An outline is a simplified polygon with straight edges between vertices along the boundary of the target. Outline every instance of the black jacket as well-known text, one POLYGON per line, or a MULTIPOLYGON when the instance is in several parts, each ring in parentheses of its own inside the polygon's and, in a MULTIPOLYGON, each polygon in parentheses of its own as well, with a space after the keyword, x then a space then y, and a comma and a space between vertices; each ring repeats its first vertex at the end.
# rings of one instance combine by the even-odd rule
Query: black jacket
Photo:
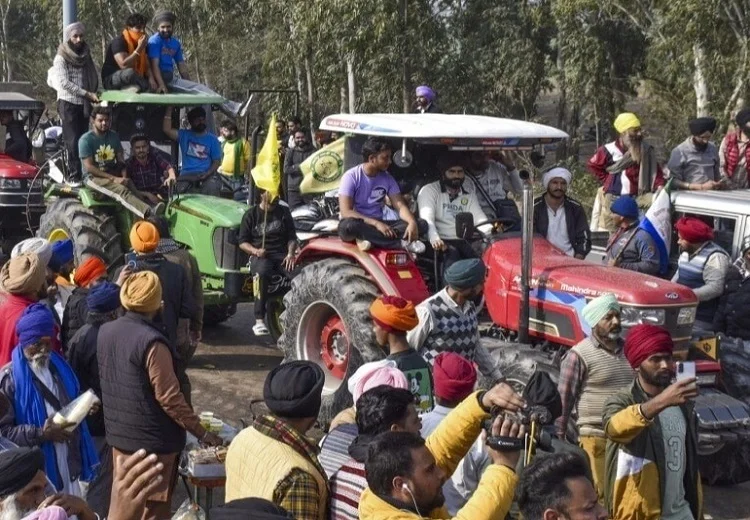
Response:
POLYGON ((81 287, 75 287, 65 305, 62 318, 61 333, 62 344, 65 351, 69 348, 68 344, 79 329, 85 325, 87 320, 88 308, 86 299, 89 292, 89 288, 81 287))
MULTIPOLYGON (((584 257, 590 252, 591 248, 590 230, 587 218, 584 210, 581 204, 577 201, 569 197, 565 197, 564 206, 568 235, 575 255, 580 255, 584 257)), ((547 206, 544 196, 535 199, 533 216, 534 218, 534 232, 547 237, 549 221, 548 215, 547 206)))
POLYGON ((312 146, 308 146, 302 150, 298 147, 288 149, 284 159, 284 174, 286 178, 286 191, 299 192, 302 179, 302 173, 300 168, 300 164, 316 151, 312 146))
POLYGON ((731 337, 741 338, 743 340, 750 340, 750 277, 744 279, 738 267, 734 264, 727 272, 724 292, 720 300, 718 309, 714 316, 713 327, 715 332, 722 332, 731 337))
POLYGON ((29 163, 32 156, 32 145, 24 130, 23 125, 20 121, 12 121, 5 127, 9 137, 6 142, 5 153, 17 161, 22 162, 29 163))
MULTIPOLYGON (((102 394, 97 355, 97 339, 101 323, 90 323, 85 324, 75 333, 67 344, 66 356, 71 367, 77 375, 80 385, 81 393, 91 388, 101 401, 102 394)), ((101 437, 105 436, 104 416, 102 408, 96 414, 87 416, 87 423, 92 436, 101 437)))

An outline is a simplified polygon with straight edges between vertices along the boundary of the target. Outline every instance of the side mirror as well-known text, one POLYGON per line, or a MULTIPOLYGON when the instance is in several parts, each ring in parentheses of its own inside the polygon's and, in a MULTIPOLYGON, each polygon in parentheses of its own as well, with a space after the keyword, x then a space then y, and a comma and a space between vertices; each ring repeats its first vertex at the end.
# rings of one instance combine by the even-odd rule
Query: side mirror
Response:
POLYGON ((468 212, 464 212, 456 214, 456 219, 455 228, 457 237, 461 239, 470 239, 474 232, 475 227, 474 225, 473 214, 468 212))

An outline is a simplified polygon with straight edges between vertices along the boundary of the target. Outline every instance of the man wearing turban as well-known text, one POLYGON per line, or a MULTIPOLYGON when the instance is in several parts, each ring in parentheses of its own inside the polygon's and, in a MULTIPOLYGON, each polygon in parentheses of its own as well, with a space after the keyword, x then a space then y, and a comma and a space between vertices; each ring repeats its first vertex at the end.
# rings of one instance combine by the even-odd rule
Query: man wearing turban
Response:
POLYGON ((486 273, 486 268, 481 259, 468 259, 455 262, 445 271, 444 280, 447 286, 436 294, 420 303, 416 309, 420 323, 406 334, 408 343, 432 366, 436 357, 441 353, 447 351, 454 352, 477 364, 480 372, 493 381, 503 378, 497 362, 481 343, 478 328, 477 310, 474 301, 480 297, 483 291, 486 273))
POLYGON ((534 201, 534 232, 543 236, 551 243, 567 255, 584 259, 591 249, 590 230, 584 209, 578 201, 567 196, 567 191, 572 179, 572 174, 566 168, 557 167, 545 172, 541 181, 546 192, 534 201))
POLYGON ((70 340, 85 323, 88 310, 86 299, 89 292, 93 287, 107 279, 107 266, 101 258, 95 255, 90 255, 78 265, 75 271, 74 278, 75 287, 67 301, 63 313, 61 331, 63 344, 67 345, 70 340))
POLYGON ((373 323, 373 330, 376 342, 385 352, 388 359, 395 362, 398 369, 402 371, 409 382, 409 387, 418 403, 419 412, 423 413, 431 410, 433 406, 433 389, 430 366, 424 359, 407 341, 407 333, 419 324, 419 319, 413 304, 397 296, 380 296, 371 304, 370 311, 373 323))
MULTIPOLYGON (((435 408, 430 412, 422 416, 421 436, 426 439, 460 403, 474 391, 477 379, 476 370, 472 364, 462 357, 452 352, 443 352, 435 360, 433 367, 434 390, 436 402, 435 408)), ((445 498, 445 505, 450 515, 455 516, 473 494, 477 487, 482 473, 492 463, 484 447, 484 440, 481 435, 475 442, 472 448, 461 461, 455 473, 447 478, 443 486, 443 494, 445 498)))
POLYGON ((435 103, 437 95, 432 88, 426 85, 421 85, 416 88, 415 95, 415 113, 440 113, 441 111, 435 103))
POLYGON ((606 399, 602 420, 607 441, 606 494, 608 510, 612 520, 659 520, 663 518, 703 519, 701 486, 698 466, 697 439, 697 418, 692 400, 698 395, 696 378, 685 379, 672 383, 675 375, 672 339, 666 329, 650 324, 640 324, 630 329, 624 345, 625 356, 636 374, 633 384, 606 399))
POLYGON ((226 501, 252 497, 257 497, 272 501, 292 514, 295 518, 311 520, 328 520, 328 487, 326 474, 317 457, 317 447, 304 436, 315 424, 322 402, 322 393, 325 380, 324 372, 318 365, 308 361, 292 361, 280 365, 271 370, 265 381, 263 395, 270 414, 257 417, 251 426, 242 430, 232 442, 226 457, 226 501))
POLYGON ((582 321, 590 331, 590 335, 567 352, 561 363, 558 387, 562 402, 562 413, 555 423, 558 439, 576 441, 568 433, 571 428, 570 419, 576 409, 575 429, 579 446, 587 453, 594 485, 601 502, 604 498, 606 441, 601 419, 605 401, 614 390, 628 386, 633 381, 634 373, 625 357, 621 335, 620 306, 614 294, 608 293, 591 300, 582 310, 582 321))
POLYGON ((668 164, 673 187, 684 190, 713 190, 722 188, 719 153, 715 144, 710 142, 717 125, 716 119, 709 117, 701 117, 691 120, 688 124, 691 136, 672 150, 668 164))
POLYGON ((656 158, 654 147, 643 140, 641 122, 634 113, 622 113, 614 120, 614 127, 618 135, 617 139, 597 149, 594 155, 587 161, 587 168, 603 186, 605 194, 601 210, 599 227, 604 228, 611 232, 617 231, 610 217, 609 208, 616 198, 623 195, 629 195, 637 198, 642 209, 650 206, 652 194, 665 185, 664 173, 656 158))
POLYGON ((49 304, 56 314, 59 323, 61 323, 66 305, 73 291, 74 286, 71 282, 70 277, 74 268, 74 244, 71 238, 52 242, 52 254, 48 263, 48 267, 52 280, 48 289, 48 298, 49 304))
POLYGON ((513 193, 518 198, 522 195, 523 187, 523 182, 520 177, 520 173, 507 151, 500 153, 497 160, 492 160, 490 152, 481 150, 470 152, 468 156, 467 173, 468 181, 464 183, 464 190, 475 194, 483 211, 489 219, 502 218, 519 218, 518 209, 514 201, 508 198, 508 193, 513 193))
POLYGON ((742 339, 744 343, 750 347, 750 285, 748 281, 750 277, 750 235, 747 235, 743 240, 740 250, 740 256, 729 269, 725 281, 725 289, 713 321, 713 332, 723 333, 730 337, 742 339))
MULTIPOLYGON (((5 293, 0 308, 0 366, 3 366, 11 361, 11 352, 18 342, 18 337, 16 333, 16 323, 27 308, 34 303, 46 298, 47 285, 46 280, 47 271, 46 264, 42 262, 36 253, 31 252, 20 254, 12 258, 0 268, 0 290, 5 293)), ((58 343, 55 339, 55 348, 59 349, 58 343)))
POLYGON ((748 167, 750 155, 750 114, 750 108, 744 108, 737 113, 735 120, 736 126, 734 130, 728 132, 722 141, 719 150, 721 177, 728 189, 748 189, 748 167))
POLYGON ((79 396, 81 392, 78 380, 72 369, 61 355, 51 351, 51 343, 56 331, 55 321, 51 311, 44 304, 36 303, 28 307, 16 324, 18 342, 13 351, 11 363, 0 372, 0 390, 12 405, 0 419, 0 434, 20 446, 40 446, 44 455, 46 474, 58 492, 81 496, 80 481, 90 482, 94 479, 99 461, 88 427, 85 422, 76 427, 68 424, 54 424, 53 417, 57 412, 79 396), (66 426, 72 426, 70 432, 66 426))
POLYGON ((660 254, 650 234, 639 226, 640 221, 639 210, 636 200, 630 196, 622 196, 612 204, 611 209, 613 221, 617 227, 616 233, 611 236, 606 250, 608 265, 652 275, 666 274, 661 272, 660 254))
MULTIPOLYGON (((107 444, 111 446, 115 462, 114 473, 118 471, 118 461, 141 449, 157 454, 159 462, 164 465, 163 479, 149 496, 143 518, 166 518, 170 516, 172 494, 176 481, 179 456, 185 446, 187 430, 205 445, 218 446, 223 443, 221 438, 205 429, 182 393, 173 362, 174 348, 154 321, 161 309, 163 292, 158 276, 150 271, 139 271, 129 276, 124 282, 119 292, 120 302, 126 312, 121 318, 100 325, 96 351, 101 388, 107 444)), ((107 290, 102 289, 100 302, 94 296, 90 303, 108 308, 113 302, 107 290)))
POLYGON ((698 299, 699 303, 696 315, 695 327, 708 331, 712 331, 712 323, 724 290, 725 279, 731 263, 729 255, 726 251, 713 241, 714 231, 712 227, 698 218, 692 217, 682 217, 675 223, 675 228, 678 234, 678 243, 681 253, 678 260, 678 269, 671 281, 687 286, 692 289, 698 299))

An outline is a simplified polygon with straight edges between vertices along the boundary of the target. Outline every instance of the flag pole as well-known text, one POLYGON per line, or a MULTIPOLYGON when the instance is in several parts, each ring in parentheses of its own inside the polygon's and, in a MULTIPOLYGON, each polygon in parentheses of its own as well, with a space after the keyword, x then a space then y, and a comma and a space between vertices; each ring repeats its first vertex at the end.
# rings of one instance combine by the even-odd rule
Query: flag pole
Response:
POLYGON ((266 228, 268 212, 268 201, 264 206, 264 218, 263 222, 262 239, 261 249, 265 249, 266 232, 266 228))

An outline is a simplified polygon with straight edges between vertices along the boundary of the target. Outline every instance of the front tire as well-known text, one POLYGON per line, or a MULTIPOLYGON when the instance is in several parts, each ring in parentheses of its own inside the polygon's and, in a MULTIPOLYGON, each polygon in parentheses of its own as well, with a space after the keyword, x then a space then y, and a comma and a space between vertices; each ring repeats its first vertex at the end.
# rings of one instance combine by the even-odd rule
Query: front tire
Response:
POLYGON ((285 360, 305 359, 316 363, 324 370, 326 377, 319 420, 322 425, 327 426, 336 414, 352 404, 352 397, 345 383, 361 364, 383 358, 384 353, 375 343, 369 308, 380 291, 366 275, 363 269, 349 261, 338 258, 329 258, 307 264, 292 281, 292 288, 284 297, 284 311, 281 317, 283 331, 278 343, 285 355, 285 360))

